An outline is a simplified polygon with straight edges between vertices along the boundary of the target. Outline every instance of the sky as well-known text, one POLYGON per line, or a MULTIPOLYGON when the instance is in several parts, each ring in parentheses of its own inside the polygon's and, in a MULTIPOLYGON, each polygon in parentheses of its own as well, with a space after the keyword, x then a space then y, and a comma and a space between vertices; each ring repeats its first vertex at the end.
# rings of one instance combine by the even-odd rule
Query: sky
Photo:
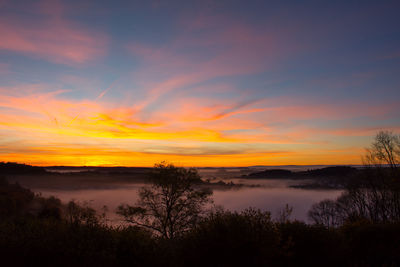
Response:
POLYGON ((321 164, 361 164, 364 152, 380 129, 400 133, 400 1, 222 1, 71 1, 24 1, 0 0, 0 160, 44 166, 56 165, 95 166, 151 166, 157 162, 166 161, 185 166, 313 165, 321 164))

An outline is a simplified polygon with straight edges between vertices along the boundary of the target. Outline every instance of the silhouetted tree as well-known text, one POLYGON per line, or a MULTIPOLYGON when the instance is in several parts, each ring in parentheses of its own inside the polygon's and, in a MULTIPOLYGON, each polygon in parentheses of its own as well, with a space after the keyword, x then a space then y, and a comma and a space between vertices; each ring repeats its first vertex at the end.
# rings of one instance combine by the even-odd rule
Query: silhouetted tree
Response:
POLYGON ((376 136, 371 148, 367 150, 367 154, 364 160, 366 164, 359 177, 348 184, 344 193, 335 201, 326 200, 314 205, 308 215, 316 223, 323 224, 329 227, 333 226, 337 226, 349 221, 366 220, 376 223, 396 222, 400 221, 400 179, 398 167, 400 156, 400 148, 399 137, 390 132, 384 131, 380 131, 376 136))
POLYGON ((284 208, 280 209, 278 212, 277 221, 280 223, 286 223, 290 222, 290 218, 292 214, 293 210, 293 207, 288 204, 286 204, 284 208))
POLYGON ((309 218, 315 223, 324 225, 328 227, 333 227, 338 226, 342 223, 341 222, 337 213, 337 205, 336 201, 335 201, 327 199, 322 201, 318 203, 314 204, 308 213, 309 218))
POLYGON ((400 162, 400 136, 393 133, 389 131, 380 131, 375 137, 375 139, 370 149, 367 150, 367 154, 364 160, 367 165, 372 165, 379 166, 383 164, 389 165, 392 169, 396 168, 400 162))
POLYGON ((107 206, 103 206, 101 214, 98 214, 95 209, 89 206, 89 202, 77 203, 72 199, 66 206, 66 220, 71 224, 77 225, 82 224, 91 226, 95 226, 105 224, 106 220, 106 216, 107 206))
POLYGON ((204 210, 204 206, 211 201, 210 197, 212 191, 204 189, 195 189, 194 186, 202 183, 196 169, 187 169, 163 162, 155 165, 151 178, 152 184, 150 187, 144 187, 139 190, 139 199, 135 207, 131 205, 123 204, 118 207, 117 213, 123 217, 125 221, 137 226, 143 227, 149 229, 165 238, 170 239, 174 238, 192 228, 199 220, 204 210))

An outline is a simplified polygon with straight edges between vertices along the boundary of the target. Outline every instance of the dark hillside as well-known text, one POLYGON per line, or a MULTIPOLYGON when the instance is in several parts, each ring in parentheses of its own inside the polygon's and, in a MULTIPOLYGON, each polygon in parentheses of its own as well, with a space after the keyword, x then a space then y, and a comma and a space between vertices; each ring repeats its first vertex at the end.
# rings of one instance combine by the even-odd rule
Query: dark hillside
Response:
POLYGON ((0 173, 1 175, 20 174, 42 174, 46 173, 46 171, 43 167, 39 167, 23 164, 14 163, 10 162, 0 162, 0 173))

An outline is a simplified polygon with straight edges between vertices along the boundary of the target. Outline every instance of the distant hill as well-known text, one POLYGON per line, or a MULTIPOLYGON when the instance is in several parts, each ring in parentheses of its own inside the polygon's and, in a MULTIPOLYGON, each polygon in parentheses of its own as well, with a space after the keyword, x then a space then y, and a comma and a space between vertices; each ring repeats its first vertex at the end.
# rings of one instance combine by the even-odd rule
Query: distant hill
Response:
POLYGON ((253 179, 292 179, 307 180, 311 179, 314 181, 312 183, 308 183, 297 185, 291 187, 304 188, 310 188, 339 189, 344 188, 347 183, 362 170, 349 166, 331 166, 318 169, 314 169, 303 171, 294 172, 289 170, 281 169, 268 169, 263 171, 251 173, 251 174, 242 176, 242 178, 253 179))
POLYGON ((263 171, 251 173, 248 175, 244 175, 243 178, 250 178, 254 179, 255 178, 260 179, 264 178, 295 179, 304 179, 324 177, 328 177, 332 178, 337 177, 347 177, 355 175, 359 170, 356 168, 349 166, 333 166, 329 167, 326 167, 318 169, 314 169, 305 171, 294 172, 289 170, 283 169, 267 169, 263 171))
POLYGON ((33 166, 24 164, 21 164, 9 162, 0 162, 0 175, 20 174, 45 174, 46 170, 42 167, 33 166))
POLYGON ((249 174, 247 177, 252 178, 289 178, 293 176, 293 172, 289 170, 281 169, 269 169, 262 171, 249 174))
POLYGON ((357 173, 358 169, 348 166, 336 166, 332 167, 327 167, 319 169, 310 170, 302 172, 298 174, 309 176, 318 177, 340 177, 338 176, 344 177, 351 176, 357 173))

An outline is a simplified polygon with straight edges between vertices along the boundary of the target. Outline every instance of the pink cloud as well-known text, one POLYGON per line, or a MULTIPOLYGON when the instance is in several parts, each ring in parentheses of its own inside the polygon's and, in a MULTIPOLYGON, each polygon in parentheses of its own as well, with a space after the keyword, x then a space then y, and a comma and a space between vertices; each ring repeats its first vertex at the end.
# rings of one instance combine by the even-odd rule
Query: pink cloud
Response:
POLYGON ((95 36, 88 32, 71 27, 63 23, 56 25, 37 25, 33 26, 19 25, 15 24, 11 26, 9 25, 13 22, 0 20, 0 34, 2 37, 0 44, 0 49, 25 53, 34 57, 43 58, 52 62, 68 64, 84 63, 88 61, 104 55, 105 51, 105 38, 99 35, 95 36))
POLYGON ((200 122, 219 121, 233 117, 256 122, 288 124, 292 124, 297 121, 318 120, 336 120, 349 119, 363 117, 368 117, 376 119, 385 118, 389 114, 397 110, 400 103, 397 101, 381 104, 381 103, 352 102, 346 103, 322 103, 316 104, 310 103, 300 98, 293 99, 281 98, 270 98, 250 100, 243 100, 239 97, 234 97, 222 99, 214 99, 211 97, 181 97, 172 100, 157 112, 162 116, 185 122, 195 121, 200 122))
POLYGON ((205 36, 197 37, 196 35, 190 34, 179 37, 169 45, 164 47, 157 47, 135 43, 128 46, 128 50, 134 54, 141 57, 147 67, 161 69, 167 67, 166 72, 169 73, 178 71, 191 72, 195 72, 205 77, 203 79, 229 75, 247 74, 261 71, 270 66, 279 58, 284 55, 287 56, 287 51, 283 53, 283 45, 278 43, 277 37, 263 32, 252 29, 243 25, 235 25, 226 29, 221 29, 217 32, 211 32, 205 36), (193 53, 188 53, 182 52, 186 49, 193 49, 193 53), (208 53, 214 56, 204 55, 208 53))
POLYGON ((45 59, 52 62, 66 64, 81 64, 103 56, 105 53, 107 42, 106 35, 88 30, 83 27, 63 18, 63 6, 57 2, 50 1, 38 6, 39 16, 34 19, 29 19, 22 17, 3 16, 0 20, 0 34, 2 37, 0 44, 0 49, 21 53, 37 58, 45 59))
MULTIPOLYGON (((133 76, 142 82, 142 87, 146 92, 147 98, 143 103, 143 108, 168 93, 173 91, 196 87, 201 83, 222 77, 247 75, 260 73, 278 67, 282 59, 289 58, 296 50, 304 48, 287 41, 287 34, 292 31, 287 29, 283 32, 272 29, 255 28, 242 22, 226 18, 214 18, 201 17, 190 20, 186 19, 187 24, 182 24, 181 33, 170 43, 156 46, 152 45, 133 43, 126 47, 130 52, 142 60, 142 68, 133 76)), ((251 94, 250 88, 246 94, 251 94)))

